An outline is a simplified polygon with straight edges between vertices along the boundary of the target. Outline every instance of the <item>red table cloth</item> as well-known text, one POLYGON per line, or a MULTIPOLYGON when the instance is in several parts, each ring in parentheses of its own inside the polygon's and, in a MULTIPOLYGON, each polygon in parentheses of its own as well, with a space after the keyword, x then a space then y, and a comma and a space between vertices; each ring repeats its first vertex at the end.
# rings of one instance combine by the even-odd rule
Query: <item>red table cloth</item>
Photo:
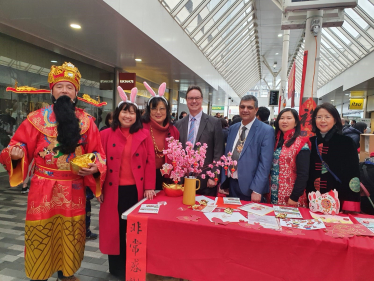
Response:
MULTIPOLYGON (((186 206, 182 204, 182 197, 168 197, 162 191, 152 200, 148 200, 144 203, 154 204, 163 200, 168 204, 161 206, 158 214, 139 214, 137 207, 128 217, 129 221, 132 216, 148 216, 147 237, 147 273, 182 278, 195 281, 222 280, 326 280, 374 280, 374 273, 371 267, 374 261, 374 237, 334 238, 326 235, 324 230, 300 230, 298 235, 267 229, 252 229, 239 226, 237 222, 226 225, 216 225, 208 220, 203 213, 189 209, 182 211, 177 209, 186 206), (187 216, 192 214, 201 218, 196 222, 178 220, 177 216, 187 216)), ((299 208, 304 219, 311 219, 308 209, 299 208)), ((246 212, 241 213, 246 217, 246 212)), ((247 203, 242 201, 243 205, 247 203)))

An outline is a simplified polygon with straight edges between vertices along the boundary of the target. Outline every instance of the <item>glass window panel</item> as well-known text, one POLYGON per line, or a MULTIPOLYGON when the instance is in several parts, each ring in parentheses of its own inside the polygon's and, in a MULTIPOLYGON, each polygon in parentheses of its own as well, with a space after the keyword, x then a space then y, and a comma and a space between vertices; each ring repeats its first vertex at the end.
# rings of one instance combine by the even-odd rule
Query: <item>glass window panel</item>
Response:
POLYGON ((174 9, 181 0, 163 0, 162 3, 166 5, 164 6, 170 11, 174 9))
POLYGON ((203 27, 195 36, 193 39, 195 40, 196 43, 204 34, 203 31, 203 27))
POLYGON ((334 44, 337 48, 342 49, 344 48, 334 39, 323 29, 322 30, 322 34, 333 44, 334 44))
POLYGON ((355 13, 353 9, 345 9, 345 12, 358 24, 361 28, 365 29, 369 26, 368 25, 357 13, 355 13))
POLYGON ((359 40, 358 41, 368 49, 371 49, 372 46, 365 38, 361 37, 357 39, 359 40))
POLYGON ((347 30, 347 32, 351 34, 354 38, 356 38, 360 35, 359 34, 350 24, 345 21, 342 26, 343 28, 347 30))
POLYGON ((190 14, 190 13, 186 7, 183 7, 180 12, 179 12, 175 18, 180 25, 190 14))
POLYGON ((358 0, 358 4, 367 14, 373 18, 374 14, 374 5, 368 2, 370 1, 367 0, 358 0))
POLYGON ((187 27, 187 29, 189 32, 189 33, 193 31, 200 22, 204 20, 217 5, 220 1, 221 0, 211 0, 203 9, 194 19, 187 27))
POLYGON ((333 28, 329 28, 337 35, 335 36, 339 37, 345 44, 350 45, 351 43, 351 41, 344 35, 335 27, 331 27, 333 28))
POLYGON ((364 55, 360 50, 361 49, 359 49, 354 45, 352 44, 350 47, 353 51, 361 57, 364 55))

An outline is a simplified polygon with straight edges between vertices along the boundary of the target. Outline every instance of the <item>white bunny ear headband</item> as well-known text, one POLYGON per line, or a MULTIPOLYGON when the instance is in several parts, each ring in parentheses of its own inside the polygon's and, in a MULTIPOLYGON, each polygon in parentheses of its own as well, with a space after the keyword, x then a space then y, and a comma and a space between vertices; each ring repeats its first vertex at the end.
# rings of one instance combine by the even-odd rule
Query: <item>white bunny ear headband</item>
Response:
POLYGON ((135 102, 137 93, 138 93, 138 89, 135 87, 131 89, 131 91, 130 100, 128 100, 127 96, 122 87, 118 86, 117 89, 122 100, 118 105, 117 107, 118 107, 123 103, 125 102, 133 104, 138 108, 138 106, 135 102))
POLYGON ((150 103, 150 101, 154 98, 159 97, 163 99, 166 103, 167 105, 168 103, 166 99, 165 99, 164 95, 166 88, 166 84, 165 82, 161 84, 158 90, 158 95, 156 95, 156 94, 150 86, 144 81, 143 83, 145 87, 151 95, 151 97, 148 101, 148 106, 150 103))

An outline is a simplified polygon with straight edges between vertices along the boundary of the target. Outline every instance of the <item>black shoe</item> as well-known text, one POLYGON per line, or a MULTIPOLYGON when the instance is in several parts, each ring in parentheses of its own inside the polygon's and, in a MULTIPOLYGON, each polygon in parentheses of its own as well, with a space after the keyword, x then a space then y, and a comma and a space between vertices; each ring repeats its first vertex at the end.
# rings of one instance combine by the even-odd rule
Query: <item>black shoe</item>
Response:
POLYGON ((90 236, 86 236, 86 241, 95 240, 98 238, 98 234, 91 233, 90 236))
POLYGON ((25 194, 29 192, 29 187, 28 186, 26 187, 22 187, 21 192, 21 194, 25 194))

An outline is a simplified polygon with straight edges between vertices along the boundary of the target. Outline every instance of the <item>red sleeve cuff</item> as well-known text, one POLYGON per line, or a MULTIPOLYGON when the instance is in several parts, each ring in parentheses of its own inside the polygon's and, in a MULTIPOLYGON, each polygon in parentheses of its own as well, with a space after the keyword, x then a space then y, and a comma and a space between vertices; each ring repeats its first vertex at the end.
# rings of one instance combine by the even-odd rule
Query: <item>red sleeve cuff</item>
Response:
POLYGON ((356 212, 360 212, 360 202, 348 201, 344 201, 342 205, 342 210, 356 212))

